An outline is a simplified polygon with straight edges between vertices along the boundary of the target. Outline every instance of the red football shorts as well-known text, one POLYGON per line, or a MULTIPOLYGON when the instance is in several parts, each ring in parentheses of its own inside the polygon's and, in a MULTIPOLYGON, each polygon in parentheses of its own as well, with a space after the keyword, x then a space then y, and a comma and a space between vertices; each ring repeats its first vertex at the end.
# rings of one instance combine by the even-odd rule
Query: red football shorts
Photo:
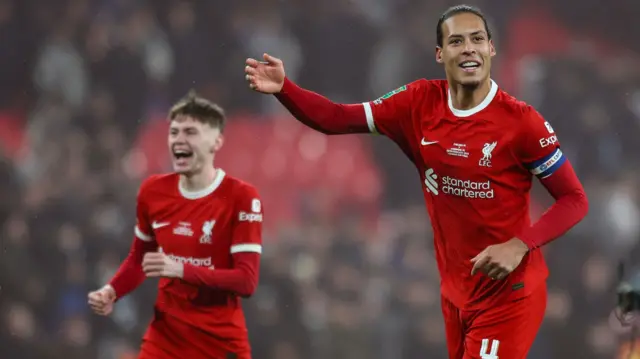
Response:
POLYGON ((442 302, 442 309, 444 317, 449 359, 525 359, 532 345, 543 320, 546 308, 547 298, 546 284, 543 284, 529 296, 498 306, 482 310, 472 311, 466 311, 460 310, 443 297, 442 302))
POLYGON ((196 328, 168 315, 156 315, 144 335, 138 359, 251 359, 250 350, 234 351, 230 351, 229 345, 196 328))

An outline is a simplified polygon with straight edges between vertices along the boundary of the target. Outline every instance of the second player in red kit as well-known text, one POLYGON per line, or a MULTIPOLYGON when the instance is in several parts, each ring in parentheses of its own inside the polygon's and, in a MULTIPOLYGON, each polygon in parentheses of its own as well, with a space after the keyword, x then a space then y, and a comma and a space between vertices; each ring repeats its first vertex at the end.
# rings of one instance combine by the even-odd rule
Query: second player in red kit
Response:
POLYGON ((490 77, 491 58, 496 54, 490 30, 481 12, 473 7, 457 6, 442 14, 437 29, 436 61, 445 67, 446 80, 419 80, 397 89, 374 101, 357 104, 337 104, 318 94, 302 89, 286 78, 282 61, 265 54, 263 62, 248 58, 245 70, 250 87, 256 91, 274 94, 298 120, 325 134, 380 133, 394 141, 414 164, 420 174, 426 205, 432 224, 437 262, 441 277, 442 310, 444 315, 450 359, 525 359, 533 342, 545 313, 547 269, 540 247, 565 233, 587 214, 588 204, 584 191, 571 165, 563 153, 554 129, 535 109, 504 92, 490 77), (556 201, 537 222, 531 223, 529 215, 530 201, 529 195, 533 177, 537 177, 556 201))
POLYGON ((139 359, 247 359, 251 357, 247 331, 240 298, 252 295, 257 286, 262 242, 261 236, 263 215, 262 204, 255 187, 228 175, 222 170, 213 166, 214 155, 223 145, 224 114, 218 106, 202 98, 190 96, 175 105, 171 110, 168 143, 173 161, 174 173, 152 176, 143 182, 138 194, 135 236, 129 255, 108 285, 89 294, 89 304, 98 314, 107 315, 112 311, 114 301, 130 293, 147 277, 160 277, 153 319, 143 339, 139 359))

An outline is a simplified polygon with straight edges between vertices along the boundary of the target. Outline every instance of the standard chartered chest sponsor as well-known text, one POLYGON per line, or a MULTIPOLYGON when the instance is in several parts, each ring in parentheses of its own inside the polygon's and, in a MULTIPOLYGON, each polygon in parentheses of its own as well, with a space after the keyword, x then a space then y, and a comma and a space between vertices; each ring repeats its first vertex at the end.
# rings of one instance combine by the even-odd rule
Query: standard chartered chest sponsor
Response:
POLYGON ((485 181, 480 181, 464 180, 446 176, 441 179, 442 181, 441 192, 445 194, 466 198, 483 199, 494 199, 494 190, 491 186, 491 182, 489 180, 485 181))
POLYGON ((204 267, 208 267, 212 266, 212 261, 211 257, 200 258, 194 257, 187 257, 177 256, 172 254, 168 254, 168 257, 173 260, 180 263, 187 263, 196 266, 204 267))

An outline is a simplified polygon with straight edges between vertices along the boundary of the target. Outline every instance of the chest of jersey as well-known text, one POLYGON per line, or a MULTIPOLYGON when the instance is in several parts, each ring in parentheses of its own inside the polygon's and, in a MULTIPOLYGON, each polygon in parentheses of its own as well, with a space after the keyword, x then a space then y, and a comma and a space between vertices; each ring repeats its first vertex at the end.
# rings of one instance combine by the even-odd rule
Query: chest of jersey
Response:
POLYGON ((224 265, 229 257, 229 249, 232 235, 230 223, 233 219, 232 207, 225 199, 220 197, 212 196, 198 200, 168 201, 159 201, 154 207, 149 209, 149 214, 154 236, 162 250, 175 260, 189 263, 199 266, 224 265))
POLYGON ((514 131, 503 123, 479 118, 470 119, 450 118, 444 117, 421 122, 420 138, 416 139, 419 144, 418 155, 422 166, 421 170, 427 192, 437 195, 442 194, 452 198, 473 199, 496 199, 496 187, 508 186, 512 183, 522 181, 526 173, 519 164, 513 152, 514 131))

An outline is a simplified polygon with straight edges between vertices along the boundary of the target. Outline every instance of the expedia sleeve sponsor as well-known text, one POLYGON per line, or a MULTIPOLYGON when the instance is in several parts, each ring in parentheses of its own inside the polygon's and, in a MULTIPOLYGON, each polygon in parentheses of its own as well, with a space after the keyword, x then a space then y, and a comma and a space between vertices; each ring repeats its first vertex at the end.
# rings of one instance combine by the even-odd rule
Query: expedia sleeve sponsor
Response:
POLYGON ((263 217, 262 214, 258 213, 249 213, 242 211, 240 213, 239 211, 239 216, 238 220, 241 222, 262 222, 263 217))

